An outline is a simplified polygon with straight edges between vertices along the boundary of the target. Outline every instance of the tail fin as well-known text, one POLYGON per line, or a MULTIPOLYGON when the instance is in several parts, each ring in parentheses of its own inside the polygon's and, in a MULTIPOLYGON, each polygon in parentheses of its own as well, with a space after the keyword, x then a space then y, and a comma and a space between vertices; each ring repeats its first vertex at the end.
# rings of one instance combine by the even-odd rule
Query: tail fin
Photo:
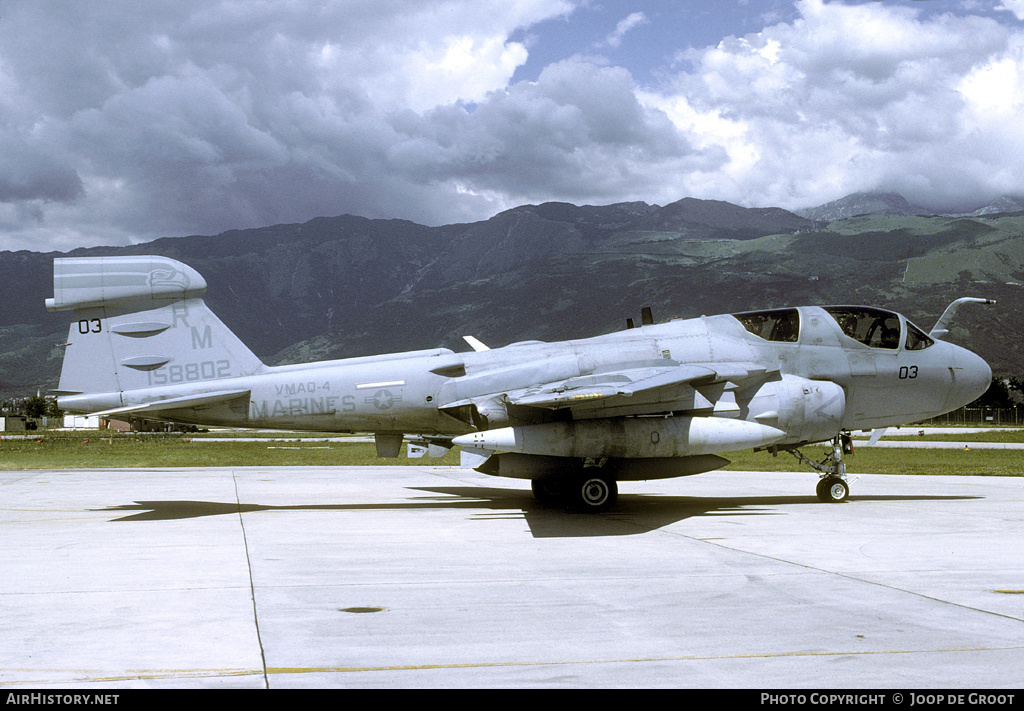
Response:
POLYGON ((179 384, 214 385, 211 381, 255 373, 264 365, 208 308, 202 298, 207 285, 200 273, 173 259, 156 256, 128 256, 124 257, 62 258, 54 259, 54 297, 45 301, 49 311, 72 310, 73 314, 59 385, 61 406, 71 410, 95 410, 126 405, 125 392, 179 384))

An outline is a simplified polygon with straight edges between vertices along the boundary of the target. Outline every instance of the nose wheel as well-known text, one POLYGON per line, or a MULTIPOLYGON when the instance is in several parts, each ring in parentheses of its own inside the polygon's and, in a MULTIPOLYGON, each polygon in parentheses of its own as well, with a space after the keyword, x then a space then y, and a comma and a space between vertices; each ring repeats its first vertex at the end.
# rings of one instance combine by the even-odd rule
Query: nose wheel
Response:
POLYGON ((820 478, 816 489, 816 493, 819 500, 826 503, 840 503, 846 501, 849 494, 849 487, 846 481, 838 477, 829 475, 820 478))

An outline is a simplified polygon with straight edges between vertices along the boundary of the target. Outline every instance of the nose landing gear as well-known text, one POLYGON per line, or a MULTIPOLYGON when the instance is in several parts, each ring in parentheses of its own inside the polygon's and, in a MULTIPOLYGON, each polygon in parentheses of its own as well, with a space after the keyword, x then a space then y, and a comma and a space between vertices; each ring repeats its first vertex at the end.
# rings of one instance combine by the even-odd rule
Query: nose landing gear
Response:
POLYGON ((845 480, 834 476, 825 476, 820 478, 816 489, 816 493, 820 501, 828 503, 841 503, 847 499, 849 492, 849 486, 845 480))
POLYGON ((852 443, 849 433, 841 433, 832 440, 832 451, 820 462, 816 462, 808 458, 798 450, 789 450, 797 459, 813 468, 821 474, 816 490, 817 497, 823 502, 830 503, 840 503, 847 500, 849 493, 849 485, 846 479, 846 465, 842 458, 843 454, 852 454, 852 443))

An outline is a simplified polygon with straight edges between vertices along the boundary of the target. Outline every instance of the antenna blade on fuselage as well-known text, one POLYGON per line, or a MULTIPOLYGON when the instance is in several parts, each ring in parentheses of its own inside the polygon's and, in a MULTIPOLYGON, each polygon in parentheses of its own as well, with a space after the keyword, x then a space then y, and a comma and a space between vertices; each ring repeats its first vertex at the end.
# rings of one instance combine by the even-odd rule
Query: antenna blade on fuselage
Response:
POLYGON ((463 336, 463 340, 464 340, 471 346, 474 351, 478 352, 487 351, 491 349, 479 340, 473 336, 463 336))

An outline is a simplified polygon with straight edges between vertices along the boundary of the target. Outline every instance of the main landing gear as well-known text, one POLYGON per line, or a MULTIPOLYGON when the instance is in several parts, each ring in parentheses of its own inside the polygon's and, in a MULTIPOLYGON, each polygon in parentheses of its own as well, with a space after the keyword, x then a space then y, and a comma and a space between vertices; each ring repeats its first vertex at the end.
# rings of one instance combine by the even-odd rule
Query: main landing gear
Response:
POLYGON ((533 492, 538 502, 547 505, 568 505, 581 512, 592 513, 602 512, 613 506, 617 500, 617 483, 615 479, 596 473, 599 468, 584 468, 584 474, 567 478, 554 478, 536 479, 531 482, 533 492))
POLYGON ((816 462, 810 459, 797 450, 789 450, 797 459, 819 472, 821 476, 816 487, 816 495, 822 502, 831 503, 840 503, 847 500, 849 493, 849 485, 846 479, 846 464, 842 459, 843 453, 852 454, 852 446, 849 433, 842 433, 832 440, 832 449, 821 462, 816 462))

